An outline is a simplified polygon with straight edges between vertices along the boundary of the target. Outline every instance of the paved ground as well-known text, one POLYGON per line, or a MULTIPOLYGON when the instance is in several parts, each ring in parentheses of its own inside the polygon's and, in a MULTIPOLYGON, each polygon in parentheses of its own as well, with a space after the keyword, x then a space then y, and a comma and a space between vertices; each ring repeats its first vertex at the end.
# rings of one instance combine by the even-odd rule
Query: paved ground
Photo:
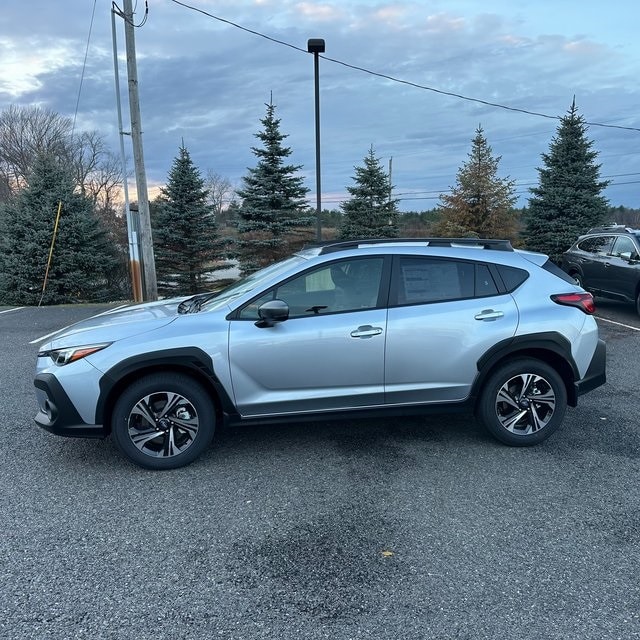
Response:
POLYGON ((640 358, 640 332, 621 325, 639 321, 630 310, 607 304, 600 310, 616 323, 600 322, 608 346, 609 384, 582 398, 578 409, 569 410, 563 428, 542 446, 522 451, 495 443, 471 419, 455 416, 267 427, 222 431, 208 454, 188 468, 166 473, 143 472, 121 458, 110 441, 65 440, 40 431, 31 421, 35 410, 31 381, 37 346, 29 341, 96 311, 96 307, 31 308, 0 313, 1 361, 0 446, 0 637, 11 639, 80 638, 103 639, 358 639, 640 639, 640 358))

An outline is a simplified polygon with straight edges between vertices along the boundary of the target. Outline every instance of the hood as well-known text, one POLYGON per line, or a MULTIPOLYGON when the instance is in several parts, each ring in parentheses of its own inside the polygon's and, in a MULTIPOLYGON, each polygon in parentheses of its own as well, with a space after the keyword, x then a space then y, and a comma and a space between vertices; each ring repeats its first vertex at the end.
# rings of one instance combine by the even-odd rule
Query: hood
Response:
POLYGON ((178 304, 187 297, 180 297, 171 299, 119 307, 96 315, 64 328, 51 337, 49 344, 50 348, 56 348, 101 342, 111 342, 150 331, 168 324, 178 316, 177 310, 178 304))

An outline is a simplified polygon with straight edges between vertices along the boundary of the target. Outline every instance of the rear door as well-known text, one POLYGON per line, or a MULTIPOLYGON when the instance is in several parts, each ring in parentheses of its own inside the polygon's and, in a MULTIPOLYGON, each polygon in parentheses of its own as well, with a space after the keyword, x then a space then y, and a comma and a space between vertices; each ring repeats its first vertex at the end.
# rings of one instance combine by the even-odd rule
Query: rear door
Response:
POLYGON ((387 340, 385 354, 385 400, 387 404, 442 402, 463 400, 468 396, 477 373, 476 363, 485 352, 499 341, 514 336, 518 322, 518 311, 512 296, 507 293, 500 293, 488 265, 469 261, 405 256, 396 258, 393 267, 391 292, 387 325, 387 340))
POLYGON ((610 235, 604 235, 600 236, 594 236, 586 239, 580 243, 579 248, 583 252, 579 259, 583 273, 585 287, 601 290, 606 286, 607 275, 606 271, 609 260, 609 253, 613 244, 614 236, 610 235))

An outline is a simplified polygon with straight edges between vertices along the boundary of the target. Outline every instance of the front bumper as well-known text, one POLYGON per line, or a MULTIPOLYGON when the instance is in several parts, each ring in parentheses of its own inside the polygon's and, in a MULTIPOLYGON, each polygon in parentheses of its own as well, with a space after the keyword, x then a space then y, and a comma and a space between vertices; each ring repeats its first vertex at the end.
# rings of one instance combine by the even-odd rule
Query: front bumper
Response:
POLYGON ((584 377, 580 380, 575 382, 576 396, 584 394, 606 383, 606 343, 601 339, 599 339, 592 360, 584 377))
POLYGON ((106 437, 106 432, 103 425, 95 424, 88 424, 83 421, 57 378, 51 374, 43 373, 37 375, 34 381, 39 410, 34 419, 37 425, 54 434, 67 437, 100 438, 106 437))

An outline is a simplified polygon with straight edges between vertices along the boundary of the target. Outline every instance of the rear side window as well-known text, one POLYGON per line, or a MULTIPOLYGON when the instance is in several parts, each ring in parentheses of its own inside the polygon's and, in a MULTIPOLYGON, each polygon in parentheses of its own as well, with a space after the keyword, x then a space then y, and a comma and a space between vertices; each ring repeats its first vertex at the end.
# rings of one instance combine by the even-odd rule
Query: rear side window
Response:
POLYGON ((487 265, 454 260, 407 257, 400 257, 399 268, 394 271, 394 286, 398 305, 420 304, 495 295, 499 292, 487 265))
POLYGON ((526 281, 529 276, 528 271, 519 268, 502 265, 496 265, 499 273, 508 292, 512 292, 524 282, 526 281))
POLYGON ((607 255, 611 248, 613 241, 613 236, 594 236, 585 239, 578 244, 579 249, 588 253, 599 255, 607 255))
POLYGON ((498 289, 487 265, 485 264, 475 264, 475 297, 481 297, 493 295, 498 295, 498 289))

